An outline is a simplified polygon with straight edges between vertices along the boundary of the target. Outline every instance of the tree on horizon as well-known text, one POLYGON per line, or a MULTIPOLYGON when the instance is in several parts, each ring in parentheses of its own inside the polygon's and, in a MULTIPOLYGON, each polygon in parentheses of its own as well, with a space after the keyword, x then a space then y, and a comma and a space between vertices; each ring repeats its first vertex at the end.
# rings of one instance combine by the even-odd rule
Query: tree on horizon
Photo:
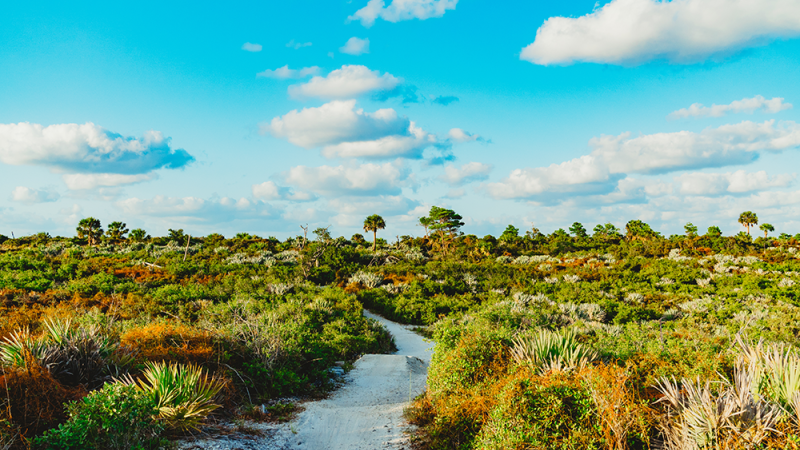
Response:
POLYGON ((750 211, 746 211, 741 213, 739 217, 738 222, 744 226, 747 230, 747 234, 750 235, 750 227, 758 224, 758 218, 756 214, 750 211))
POLYGON ((374 214, 367 217, 364 221, 363 228, 365 232, 372 231, 374 236, 373 243, 373 252, 376 251, 377 245, 377 230, 381 229, 385 229, 386 225, 385 221, 380 215, 374 214))
POLYGON ((87 239, 89 247, 95 245, 103 235, 101 221, 93 217, 87 217, 80 221, 76 230, 80 239, 87 239))

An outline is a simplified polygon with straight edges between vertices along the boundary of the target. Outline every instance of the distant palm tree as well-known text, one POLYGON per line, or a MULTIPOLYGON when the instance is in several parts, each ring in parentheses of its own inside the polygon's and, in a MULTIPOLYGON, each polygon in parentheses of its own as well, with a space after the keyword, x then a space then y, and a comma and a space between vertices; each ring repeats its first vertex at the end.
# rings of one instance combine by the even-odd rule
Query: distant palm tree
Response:
POLYGON ((429 234, 429 228, 434 222, 434 220, 429 217, 425 216, 419 218, 419 225, 425 228, 425 237, 427 238, 429 234))
POLYGON ((367 232, 372 231, 374 236, 373 247, 373 251, 376 251, 377 241, 377 230, 381 229, 385 229, 386 225, 384 219, 379 215, 376 214, 369 216, 365 219, 363 227, 364 231, 367 232))
POLYGON ((768 236, 769 231, 770 232, 774 232, 775 231, 774 226, 768 223, 764 223, 758 228, 764 232, 765 240, 768 236))
POLYGON ((116 242, 122 240, 129 231, 125 223, 116 221, 109 224, 107 230, 105 234, 112 242, 116 242))
POLYGON ((101 227, 101 223, 97 218, 89 217, 81 220, 76 230, 79 238, 86 238, 89 246, 95 245, 103 235, 103 231, 101 227))
POLYGON ((758 218, 756 214, 750 211, 746 211, 742 213, 741 212, 738 222, 746 227, 748 236, 750 233, 750 227, 758 224, 758 218))

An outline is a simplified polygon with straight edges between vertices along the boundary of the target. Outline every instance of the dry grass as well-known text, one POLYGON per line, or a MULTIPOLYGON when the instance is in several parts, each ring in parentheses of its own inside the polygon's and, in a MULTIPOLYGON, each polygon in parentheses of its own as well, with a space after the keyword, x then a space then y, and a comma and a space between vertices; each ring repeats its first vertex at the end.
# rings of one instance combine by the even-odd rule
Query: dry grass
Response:
POLYGON ((137 349, 140 359, 150 361, 164 361, 188 364, 188 363, 205 364, 215 359, 215 350, 213 336, 209 332, 181 324, 157 323, 129 330, 121 336, 121 345, 137 349))

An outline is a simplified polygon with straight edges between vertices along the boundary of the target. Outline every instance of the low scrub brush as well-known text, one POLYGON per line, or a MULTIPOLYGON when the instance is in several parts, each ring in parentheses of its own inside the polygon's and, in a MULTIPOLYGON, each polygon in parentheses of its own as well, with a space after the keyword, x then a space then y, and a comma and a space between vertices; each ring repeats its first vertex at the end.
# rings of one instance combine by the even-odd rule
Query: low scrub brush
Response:
POLYGON ((553 371, 560 372, 566 372, 585 367, 599 356, 596 351, 578 342, 574 333, 562 334, 547 330, 541 329, 531 336, 518 336, 513 339, 513 346, 511 350, 511 355, 517 364, 526 364, 531 365, 538 369, 542 374, 553 371))
POLYGON ((189 365, 158 363, 148 363, 141 379, 135 380, 129 376, 124 377, 124 382, 136 386, 152 400, 158 409, 159 417, 164 423, 167 428, 183 432, 198 429, 200 422, 221 406, 215 402, 216 397, 225 386, 225 382, 215 377, 207 375, 203 369, 195 365, 189 365))

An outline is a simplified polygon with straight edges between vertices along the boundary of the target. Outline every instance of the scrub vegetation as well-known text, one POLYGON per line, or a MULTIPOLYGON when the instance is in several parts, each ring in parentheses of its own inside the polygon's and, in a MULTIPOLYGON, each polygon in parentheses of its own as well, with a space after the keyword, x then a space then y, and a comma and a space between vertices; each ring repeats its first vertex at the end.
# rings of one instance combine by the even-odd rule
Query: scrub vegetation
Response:
POLYGON ((713 225, 705 234, 689 223, 684 235, 664 236, 637 219, 620 229, 611 224, 597 225, 590 233, 580 222, 546 236, 534 228, 523 233, 511 225, 499 237, 464 235, 462 218, 452 210, 436 207, 420 221, 425 237, 398 236, 390 242, 377 237, 387 224, 379 215, 366 218, 363 229, 373 235, 334 238, 325 227, 283 241, 251 235, 190 237, 180 229, 158 238, 117 221, 104 233, 99 219, 83 219, 73 239, 42 234, 0 241, 0 448, 162 448, 170 437, 196 432, 218 418, 270 416, 270 411, 285 411, 278 399, 320 396, 331 389, 335 363, 346 365, 365 353, 387 353, 393 350, 391 335, 361 314, 364 307, 395 321, 421 326, 438 344, 429 371, 429 388, 406 412, 417 428, 415 444, 429 449, 780 449, 800 446, 800 288, 800 236, 768 236, 775 229, 751 212, 742 213, 743 233, 726 237, 713 225))

